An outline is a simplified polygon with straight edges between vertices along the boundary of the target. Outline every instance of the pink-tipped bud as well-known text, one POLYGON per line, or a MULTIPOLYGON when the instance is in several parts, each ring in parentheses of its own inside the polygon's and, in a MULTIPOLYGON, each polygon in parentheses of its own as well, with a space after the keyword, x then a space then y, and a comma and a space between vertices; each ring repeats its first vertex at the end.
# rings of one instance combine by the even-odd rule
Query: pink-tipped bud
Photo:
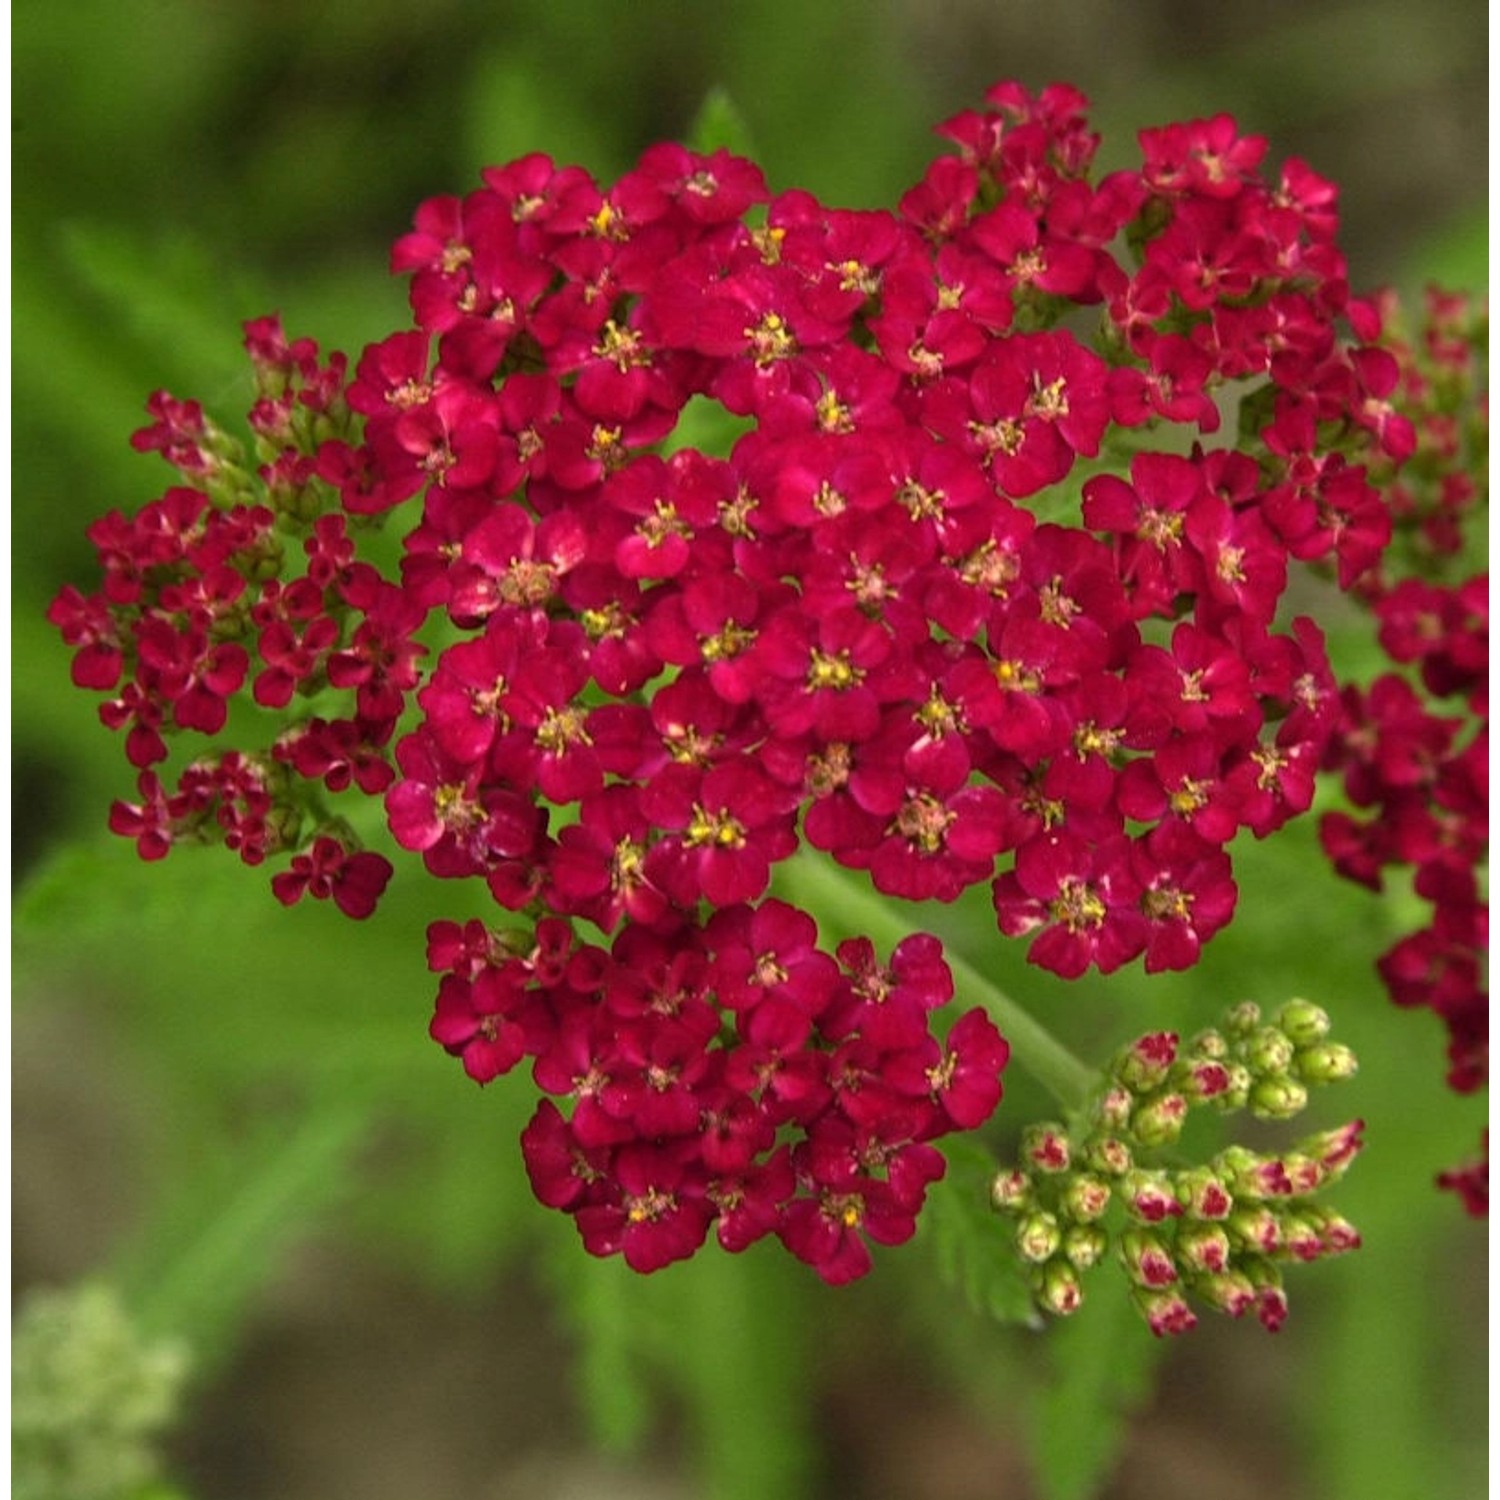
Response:
POLYGON ((1065 1317, 1077 1311, 1083 1300, 1083 1291, 1076 1269, 1066 1261, 1055 1259, 1048 1262, 1042 1270, 1037 1289, 1037 1297, 1044 1309, 1056 1316, 1065 1317))
POLYGON ((1057 1252, 1062 1238, 1059 1223, 1055 1216, 1044 1211, 1037 1210, 1025 1215, 1016 1228, 1016 1248, 1022 1258, 1034 1264, 1042 1264, 1057 1252))
POLYGON ((1024 1163, 1038 1171, 1049 1174, 1057 1174, 1067 1171, 1071 1163, 1071 1153, 1065 1129, 1047 1122, 1027 1127, 1021 1138, 1021 1153, 1024 1163))
POLYGON ((1197 1319, 1184 1297, 1177 1291, 1141 1288, 1137 1287, 1132 1294, 1135 1304, 1154 1335, 1160 1337, 1188 1332, 1196 1326, 1197 1319))
POLYGON ((1298 1150, 1315 1159, 1323 1169, 1326 1181, 1334 1181, 1341 1177, 1363 1147, 1363 1120, 1357 1119, 1335 1129, 1309 1136, 1298 1143, 1298 1150))
POLYGON ((1300 1261, 1309 1262, 1320 1258, 1325 1251, 1325 1245, 1315 1224, 1308 1218, 1299 1214, 1286 1213, 1281 1216, 1281 1228, 1283 1243, 1287 1252, 1300 1261))
POLYGON ((1237 1206, 1229 1216, 1225 1224, 1233 1241, 1246 1250, 1261 1255, 1271 1255, 1282 1247, 1280 1220, 1276 1213, 1264 1204, 1237 1206))
POLYGON ((1071 1265, 1079 1271, 1087 1271, 1099 1263, 1108 1247, 1108 1235, 1100 1226, 1080 1223, 1069 1228, 1064 1235, 1062 1253, 1071 1265))
POLYGON ((1141 1037, 1117 1058, 1114 1070, 1117 1077, 1130 1090, 1138 1094, 1148 1092, 1158 1086, 1165 1078, 1176 1058, 1179 1038, 1174 1032, 1160 1032, 1141 1037))
POLYGON ((1136 1168, 1125 1174, 1121 1184, 1121 1194, 1129 1214, 1139 1222, 1147 1224, 1158 1224, 1169 1218, 1181 1215, 1183 1210, 1172 1188, 1166 1173, 1136 1168))
POLYGON ((1139 1143, 1149 1148, 1171 1144, 1179 1138, 1188 1113, 1188 1101, 1181 1093, 1164 1093, 1156 1096, 1143 1103, 1131 1119, 1130 1131, 1139 1143))
POLYGON ((1256 1305, 1259 1294, 1248 1278, 1236 1269, 1196 1279, 1193 1284, 1193 1293, 1215 1310, 1235 1319, 1239 1318, 1256 1305))
POLYGON ((1326 1254, 1344 1254, 1361 1247, 1362 1239, 1356 1227, 1340 1214, 1335 1211, 1312 1205, 1307 1211, 1306 1216, 1319 1234, 1326 1254))
POLYGON ((1062 1197, 1062 1209, 1065 1216, 1078 1223, 1092 1223, 1104 1215, 1111 1199, 1111 1190, 1107 1182, 1097 1176, 1086 1173, 1076 1173, 1068 1183, 1062 1197))
POLYGON ((1193 1102, 1215 1100, 1230 1091, 1233 1080, 1230 1068, 1221 1061, 1209 1059, 1193 1060, 1183 1071, 1177 1085, 1184 1095, 1193 1102))
POLYGON ((1120 1249, 1121 1261, 1131 1279, 1139 1286, 1152 1287, 1165 1287, 1179 1280, 1177 1266, 1164 1240, 1154 1233, 1138 1229, 1125 1230, 1121 1238, 1120 1249))
POLYGON ((1128 1128, 1130 1117, 1135 1105, 1135 1097, 1127 1088, 1115 1086, 1106 1090, 1097 1103, 1096 1112, 1099 1123, 1105 1129, 1111 1131, 1122 1131, 1128 1128))
POLYGON ((1177 1196, 1189 1218, 1202 1221, 1219 1221, 1226 1218, 1233 1206, 1233 1198, 1223 1182, 1209 1167, 1201 1166, 1178 1173, 1176 1181, 1177 1196))
POLYGON ((1176 1241, 1177 1258, 1187 1270, 1195 1273, 1216 1275, 1228 1271, 1232 1250, 1230 1238, 1224 1227, 1216 1224, 1196 1223, 1180 1226, 1176 1241))
POLYGON ((1032 1202, 1032 1186, 1030 1176, 1018 1169, 999 1172, 992 1180, 990 1194, 991 1205, 997 1212, 1018 1213, 1030 1207, 1032 1202))
POLYGON ((1107 1177, 1118 1178, 1129 1172, 1134 1164, 1133 1154, 1128 1144, 1117 1137, 1105 1135, 1094 1139, 1087 1143, 1084 1152, 1084 1160, 1089 1169, 1107 1177))
POLYGON ((1276 1028, 1267 1026, 1257 1029, 1246 1041, 1242 1055, 1247 1066, 1257 1075, 1281 1076, 1288 1073, 1293 1063, 1295 1049, 1286 1035, 1276 1028))

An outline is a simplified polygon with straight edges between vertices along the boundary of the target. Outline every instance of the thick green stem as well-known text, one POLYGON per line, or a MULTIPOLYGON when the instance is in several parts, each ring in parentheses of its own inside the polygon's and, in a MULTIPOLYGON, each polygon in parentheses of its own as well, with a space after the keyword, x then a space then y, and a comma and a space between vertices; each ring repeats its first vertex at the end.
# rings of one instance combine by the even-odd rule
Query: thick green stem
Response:
MULTIPOLYGON (((1010 1043, 1015 1061, 1067 1109, 1081 1108, 1094 1084, 1097 1073, 1069 1052, 1050 1032, 968 961, 949 950, 944 954, 955 979, 957 997, 982 1005, 1010 1043)), ((776 885, 820 920, 838 914, 841 923, 889 948, 916 930, 907 918, 900 900, 879 896, 863 878, 806 849, 776 868, 776 885)))

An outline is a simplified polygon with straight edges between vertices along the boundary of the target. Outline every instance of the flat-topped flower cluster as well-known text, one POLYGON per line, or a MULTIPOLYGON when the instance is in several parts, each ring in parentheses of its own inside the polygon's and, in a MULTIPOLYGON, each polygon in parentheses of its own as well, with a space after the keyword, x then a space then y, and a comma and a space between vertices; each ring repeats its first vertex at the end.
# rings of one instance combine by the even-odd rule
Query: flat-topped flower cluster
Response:
POLYGON ((429 200, 394 249, 416 320, 347 363, 265 320, 252 324, 254 461, 194 404, 158 392, 136 447, 160 451, 184 481, 131 520, 114 513, 91 528, 106 574, 100 594, 63 590, 51 612, 139 774, 139 798, 111 814, 149 859, 186 840, 222 839, 250 863, 290 850, 276 895, 330 897, 352 917, 370 914, 392 870, 329 811, 328 793, 383 796, 391 836, 437 877, 481 880, 509 920, 433 928, 429 956, 441 979, 432 1034, 483 1082, 529 1058, 543 1101, 522 1143, 538 1196, 574 1215, 587 1245, 647 1269, 692 1252, 711 1230, 733 1250, 770 1231, 833 1282, 867 1269, 864 1239, 905 1240, 941 1160, 931 1141, 982 1122, 998 1103, 1006 1043, 978 1011, 938 1040, 930 1022, 953 988, 935 941, 912 937, 882 966, 867 943, 821 952, 812 916, 770 896, 774 869, 805 845, 896 899, 948 901, 990 882, 999 927, 1054 973, 1190 967, 1236 904, 1227 845, 1242 828, 1263 837, 1306 808, 1342 709, 1319 629, 1279 619, 1291 561, 1325 565, 1347 589, 1371 572, 1393 532, 1380 484, 1417 448, 1375 302, 1351 298, 1336 237, 1335 188, 1298 161, 1262 176, 1265 144, 1222 117, 1142 132, 1140 167, 1097 177, 1082 95, 1005 84, 939 129, 955 146, 891 212, 830 209, 803 191, 774 194, 749 160, 658 145, 612 187, 538 154, 486 172, 474 193, 429 200), (157 772, 176 730, 218 736, 247 695, 277 726, 261 748, 212 751, 169 786, 157 772), (382 574, 366 541, 394 523, 403 538, 398 577, 382 574))

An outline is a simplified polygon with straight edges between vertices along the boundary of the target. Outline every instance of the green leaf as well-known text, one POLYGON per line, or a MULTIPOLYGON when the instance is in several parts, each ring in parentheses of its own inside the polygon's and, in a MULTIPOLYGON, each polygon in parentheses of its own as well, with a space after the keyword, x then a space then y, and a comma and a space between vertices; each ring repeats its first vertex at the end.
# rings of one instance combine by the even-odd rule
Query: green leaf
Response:
POLYGON ((918 1230, 922 1240, 930 1246, 943 1282, 962 1293, 972 1310, 1001 1322, 1040 1327, 1043 1322, 1031 1295, 1026 1276, 1005 1225, 990 1208, 989 1189, 998 1165, 986 1149, 970 1139, 958 1138, 943 1144, 949 1168, 944 1178, 931 1186, 918 1230))
POLYGON ((1111 1269, 1085 1287, 1087 1300, 1079 1311, 1049 1330, 1045 1348, 1050 1358, 1050 1375, 1033 1386, 1032 1418, 1027 1433, 1042 1500, 1086 1500, 1099 1492, 1121 1453, 1133 1411, 1150 1393, 1154 1371, 1163 1351, 1162 1341, 1153 1338, 1131 1305, 1121 1279, 1111 1269))
POLYGON ((706 95, 686 135, 686 143, 690 149, 705 155, 724 149, 737 156, 751 158, 755 155, 749 123, 724 87, 715 85, 706 95))
POLYGON ((274 1276, 284 1251, 307 1234, 340 1201, 353 1182, 352 1159, 370 1117, 370 1108, 335 1099, 315 1105, 292 1127, 265 1121, 242 1142, 217 1149, 202 1140, 194 1168, 174 1181, 171 1192, 148 1219, 115 1271, 120 1286, 144 1333, 179 1337, 192 1347, 195 1369, 223 1356, 249 1303, 274 1276))

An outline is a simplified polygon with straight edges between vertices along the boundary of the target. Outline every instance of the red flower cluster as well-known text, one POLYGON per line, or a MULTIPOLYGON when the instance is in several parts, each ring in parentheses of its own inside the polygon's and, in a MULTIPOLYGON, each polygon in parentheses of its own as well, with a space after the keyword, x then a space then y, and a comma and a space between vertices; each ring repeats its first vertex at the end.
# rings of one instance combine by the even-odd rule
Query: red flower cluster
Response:
POLYGON ((731 1246, 771 1229, 833 1281, 863 1270, 863 1241, 902 1239, 939 1163, 929 1139, 994 1107, 1005 1044, 977 1017, 959 1021, 945 1054, 927 1029, 932 981, 896 983, 900 1027, 870 1026, 871 955, 818 955, 810 919, 767 898, 774 868, 805 842, 894 898, 947 900, 991 880, 999 926, 1052 971, 1188 968, 1236 903, 1226 844, 1244 827, 1263 837, 1306 808, 1340 710, 1320 631, 1307 619, 1277 626, 1290 560, 1328 563, 1346 588, 1369 572, 1391 532, 1369 465, 1390 473, 1413 450, 1376 304, 1350 299, 1330 185, 1296 161, 1262 178, 1264 144, 1223 117, 1143 132, 1141 167, 1096 178, 1081 94, 1004 85, 939 129, 955 146, 891 212, 836 210, 797 190, 773 196, 751 162, 664 144, 610 188, 538 154, 486 172, 476 192, 428 201, 394 251, 417 323, 365 349, 352 375, 267 319, 250 327, 257 474, 196 405, 158 394, 136 446, 160 451, 188 481, 131 523, 115 515, 94 529, 107 586, 53 604, 81 685, 117 694, 101 712, 127 736, 143 799, 113 817, 150 858, 221 823, 246 856, 302 848, 276 895, 330 897, 354 917, 369 913, 389 868, 323 812, 322 791, 382 794, 393 839, 440 878, 481 878, 498 905, 533 920, 521 937, 434 932, 442 979, 433 1034, 482 1079, 531 1056, 538 1085, 573 1106, 543 1105, 526 1136, 538 1195, 573 1212, 590 1247, 651 1266, 691 1251, 713 1222, 731 1246), (169 796, 153 771, 175 727, 217 734, 250 672, 257 706, 310 709, 258 755, 223 755, 169 796), (356 541, 408 513, 398 584, 355 556, 356 541), (1243 437, 1206 447, 1234 404, 1243 437), (614 936, 609 950, 578 942, 577 921, 614 936), (693 437, 735 432, 716 452, 693 437))
MULTIPOLYGON (((1434 1010, 1448 1029, 1449 1084, 1458 1092, 1474 1092, 1488 1083, 1488 996, 1484 980, 1489 908, 1478 881, 1488 850, 1488 573, 1453 584, 1439 581, 1466 568, 1465 535, 1477 517, 1474 451, 1486 438, 1478 399, 1480 327, 1474 311, 1460 298, 1429 292, 1427 335, 1417 348, 1395 345, 1402 364, 1403 408, 1414 415, 1420 458, 1391 490, 1399 544, 1415 576, 1391 577, 1391 559, 1358 590, 1375 615, 1381 649, 1409 673, 1386 672, 1365 689, 1350 684, 1342 692, 1344 712, 1324 764, 1340 772, 1353 810, 1325 814, 1320 831, 1325 849, 1341 875, 1380 891, 1387 869, 1411 869, 1413 890, 1434 909, 1429 925, 1400 939, 1378 962, 1381 976, 1397 1004, 1434 1010)), ((1484 1215, 1488 1209, 1487 1148, 1481 1161, 1438 1179, 1459 1192, 1470 1214, 1484 1215)))
POLYGON ((532 1055, 534 1079, 545 1093, 570 1103, 567 1117, 547 1098, 521 1138, 536 1197, 573 1215, 586 1246, 597 1255, 621 1252, 633 1268, 647 1272, 695 1252, 713 1225, 720 1245, 737 1252, 771 1231, 830 1283, 844 1283, 871 1268, 864 1235, 886 1245, 909 1239, 928 1186, 946 1167, 932 1140, 983 1123, 999 1102, 1007 1046, 982 1011, 969 1011, 940 1045, 929 1030, 929 1013, 951 1000, 954 986, 936 939, 918 934, 898 945, 888 969, 878 966, 868 941, 841 944, 838 963, 818 949, 813 918, 780 901, 722 906, 702 928, 684 919, 625 927, 609 949, 576 942, 566 921, 543 919, 530 952, 518 953, 480 923, 435 925, 429 935, 431 965, 443 973, 432 1033, 482 1083, 532 1055))

